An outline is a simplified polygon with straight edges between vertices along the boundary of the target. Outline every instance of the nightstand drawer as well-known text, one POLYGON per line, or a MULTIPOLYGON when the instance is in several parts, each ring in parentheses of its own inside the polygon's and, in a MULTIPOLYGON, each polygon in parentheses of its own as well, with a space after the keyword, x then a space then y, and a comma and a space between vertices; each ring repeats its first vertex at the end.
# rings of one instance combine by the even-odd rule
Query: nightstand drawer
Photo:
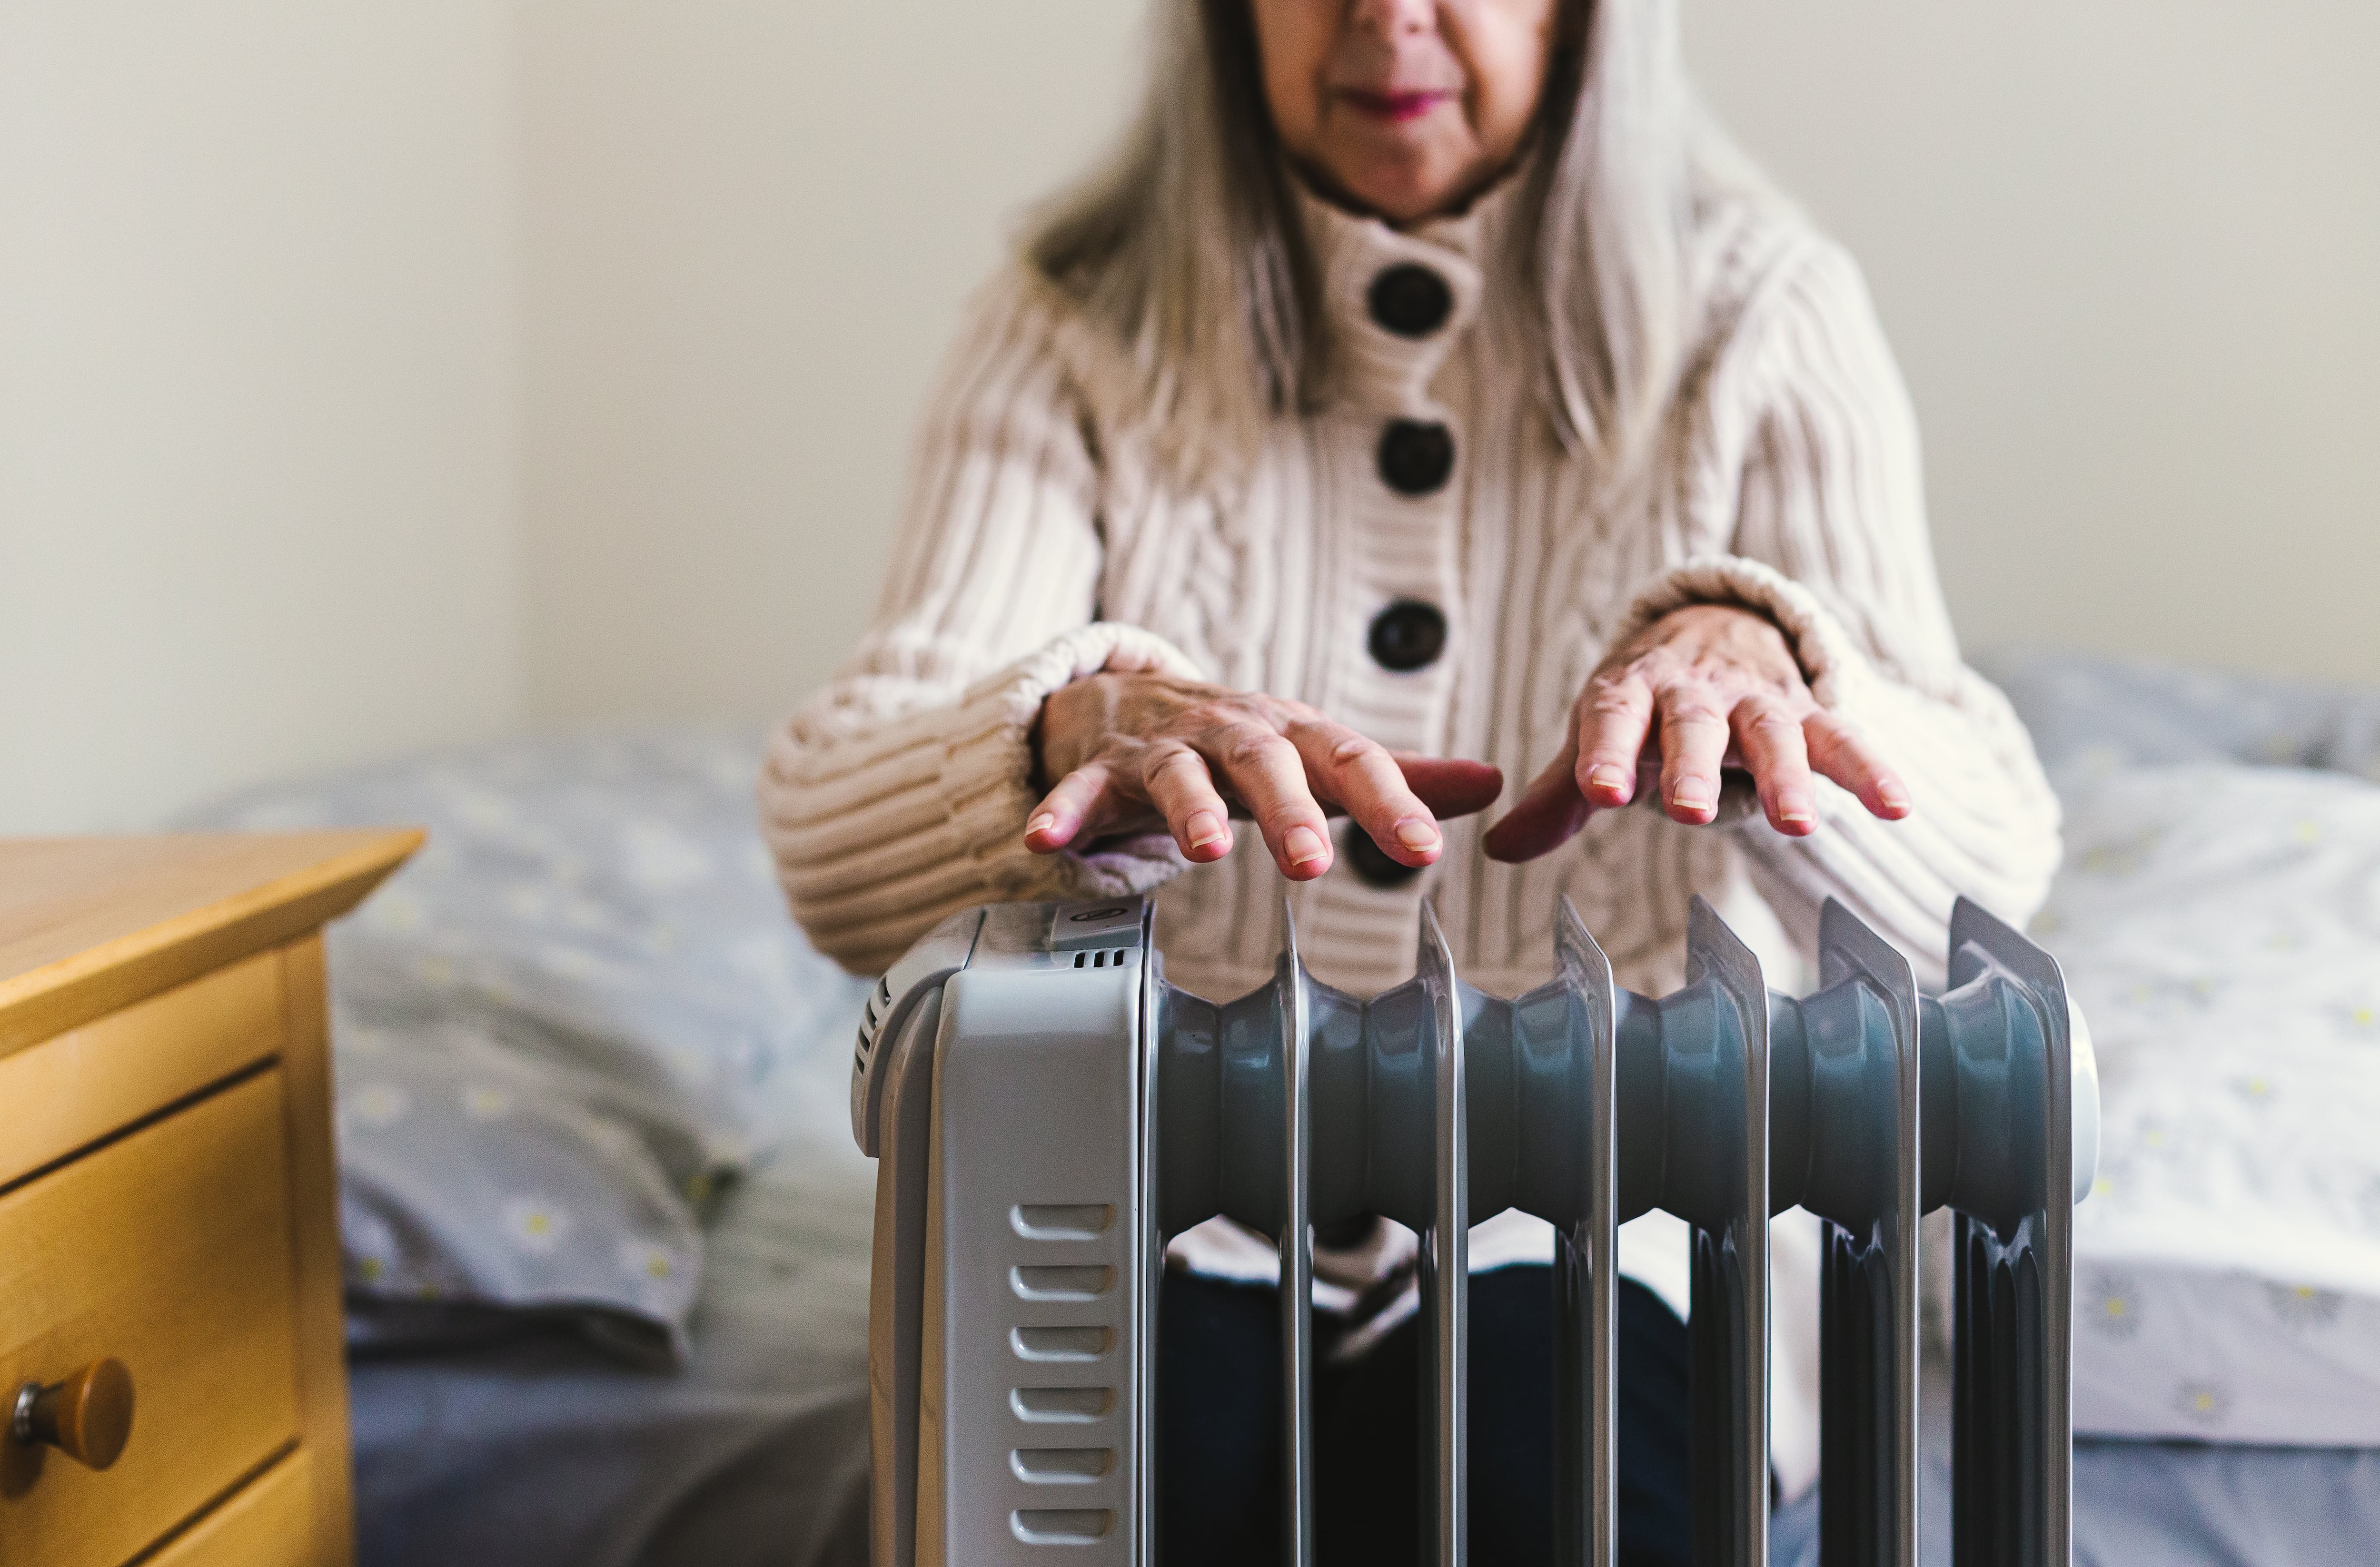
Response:
POLYGON ((310 1452, 301 1449, 286 1455, 221 1504, 141 1567, 311 1567, 312 1469, 310 1452))
POLYGON ((0 1562, 54 1567, 115 1567, 225 1493, 295 1440, 298 1424, 284 1076, 273 1067, 103 1146, 0 1197, 0 1392, 31 1380, 55 1384, 86 1365, 112 1356, 129 1369, 135 1392, 130 1439, 112 1468, 93 1472, 57 1450, 0 1441, 0 1562))
POLYGON ((0 1186, 16 1180, 282 1050, 285 1037, 282 970, 279 953, 266 951, 140 1001, 0 1058, 0 1186))

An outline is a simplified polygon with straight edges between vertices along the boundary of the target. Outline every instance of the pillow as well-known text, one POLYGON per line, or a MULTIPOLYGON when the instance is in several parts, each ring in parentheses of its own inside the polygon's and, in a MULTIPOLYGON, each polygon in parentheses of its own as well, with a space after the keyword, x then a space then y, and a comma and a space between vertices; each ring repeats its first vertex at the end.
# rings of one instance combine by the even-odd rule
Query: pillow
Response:
POLYGON ((509 742, 370 769, 310 786, 262 790, 205 814, 190 826, 256 830, 385 823, 419 823, 431 834, 422 852, 328 937, 351 1336, 360 1344, 401 1343, 532 1318, 566 1320, 611 1346, 650 1360, 681 1356, 703 1261, 699 1219, 710 1196, 760 1159, 853 1165, 844 1096, 850 1036, 866 988, 809 948, 786 913, 753 817, 758 738, 679 732, 509 742))
POLYGON ((358 1344, 401 1344, 480 1331, 487 1307, 553 1315, 638 1360, 674 1361, 686 1353, 685 1325, 699 1277, 702 1246, 692 1206, 672 1166, 600 1079, 576 1078, 468 1025, 389 1030, 346 1019, 338 1022, 342 1236, 358 1344))

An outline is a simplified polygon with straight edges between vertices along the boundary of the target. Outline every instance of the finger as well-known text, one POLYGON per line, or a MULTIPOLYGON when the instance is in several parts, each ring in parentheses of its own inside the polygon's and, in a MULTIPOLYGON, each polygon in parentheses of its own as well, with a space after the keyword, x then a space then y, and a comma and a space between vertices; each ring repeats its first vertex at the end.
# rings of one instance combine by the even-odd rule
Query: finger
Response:
POLYGON ((1899 820, 1910 814, 1913 804, 1903 782, 1848 724, 1832 713, 1821 708, 1807 716, 1802 723, 1811 765, 1819 772, 1856 795, 1871 814, 1885 820, 1899 820))
POLYGON ((1510 812, 1488 830, 1482 839, 1482 850, 1489 859, 1504 862, 1519 862, 1538 857, 1571 838, 1584 826, 1594 808, 1579 790, 1576 745, 1570 744, 1532 781, 1510 812))
POLYGON ((1110 799, 1113 777, 1106 762, 1094 760, 1071 772, 1060 780, 1028 815, 1025 837, 1029 850, 1044 854, 1056 852, 1075 841, 1087 826, 1095 828, 1112 812, 1110 799))
POLYGON ((1502 793, 1504 781, 1500 769, 1491 765, 1462 759, 1421 757, 1406 753, 1390 753, 1407 784, 1439 822, 1486 810, 1502 793))
POLYGON ((1326 874, 1332 862, 1325 815, 1309 788, 1305 763, 1296 747, 1276 729, 1252 721, 1230 726, 1200 748, 1210 766, 1220 770, 1258 826, 1269 850, 1285 876, 1305 882, 1326 874))
POLYGON ((1183 853, 1195 863, 1211 862, 1227 855, 1233 845, 1228 810, 1214 783, 1207 763, 1188 745, 1176 741, 1154 744, 1142 770, 1142 785, 1152 803, 1160 810, 1183 853))
POLYGON ((1645 749, 1656 709, 1653 688, 1640 676, 1630 674, 1615 680, 1593 681, 1582 698, 1577 715, 1577 790, 1588 803, 1600 807, 1615 807, 1628 803, 1636 790, 1638 757, 1645 749))
POLYGON ((1325 721, 1293 723, 1287 735, 1298 751, 1318 799, 1338 806, 1396 862, 1417 868, 1434 862, 1444 842, 1433 814, 1408 785, 1404 774, 1385 748, 1351 729, 1325 721))
POLYGON ((1672 688, 1663 693, 1658 705, 1659 736, 1662 753, 1662 801, 1671 819, 1689 825, 1706 824, 1716 815, 1720 773, 1731 734, 1727 717, 1706 689, 1691 685, 1672 688))
POLYGON ((1779 833, 1803 837, 1816 829, 1815 795, 1802 724, 1782 701, 1766 694, 1745 697, 1730 715, 1736 748, 1752 775, 1767 820, 1779 833))

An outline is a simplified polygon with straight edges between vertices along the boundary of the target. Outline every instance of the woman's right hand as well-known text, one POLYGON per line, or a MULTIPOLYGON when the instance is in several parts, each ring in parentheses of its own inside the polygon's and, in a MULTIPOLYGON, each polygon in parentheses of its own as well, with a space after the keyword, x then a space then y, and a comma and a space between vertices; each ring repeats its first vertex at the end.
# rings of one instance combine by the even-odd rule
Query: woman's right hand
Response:
POLYGON ((1397 862, 1416 868, 1433 863, 1444 845, 1439 819, 1477 812, 1495 801, 1503 787, 1500 770, 1485 764, 1397 754, 1301 703, 1154 674, 1107 672, 1072 682, 1046 698, 1034 737, 1042 778, 1058 779, 1029 815, 1025 842, 1038 854, 1102 837, 1151 830, 1161 823, 1192 862, 1220 861, 1233 848, 1232 815, 1253 819, 1284 876, 1306 882, 1326 874, 1334 860, 1326 817, 1344 813, 1397 862))

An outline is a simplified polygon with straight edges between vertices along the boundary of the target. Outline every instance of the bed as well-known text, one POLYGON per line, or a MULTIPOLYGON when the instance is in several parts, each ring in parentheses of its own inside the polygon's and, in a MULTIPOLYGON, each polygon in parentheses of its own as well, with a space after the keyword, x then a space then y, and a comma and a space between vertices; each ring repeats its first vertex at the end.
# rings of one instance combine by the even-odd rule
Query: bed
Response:
MULTIPOLYGON (((786 920, 749 824, 757 736, 690 730, 511 742, 245 796, 193 825, 262 828, 404 820, 432 828, 431 850, 333 938, 360 1541, 365 1564, 839 1566, 864 1561, 866 1291, 872 1168, 850 1148, 843 1083, 862 987, 808 951, 786 920)), ((2070 864, 2040 927, 2091 1015, 2107 1081, 2106 1185, 2078 1214, 2078 1561, 2106 1566, 2380 1561, 2380 1162, 2362 1134, 2380 1114, 2380 695, 2060 657, 1992 665, 2034 729, 2070 810, 2070 864)), ((1779 1514, 1778 1561, 1815 1561, 1813 1498, 1779 1514)))

